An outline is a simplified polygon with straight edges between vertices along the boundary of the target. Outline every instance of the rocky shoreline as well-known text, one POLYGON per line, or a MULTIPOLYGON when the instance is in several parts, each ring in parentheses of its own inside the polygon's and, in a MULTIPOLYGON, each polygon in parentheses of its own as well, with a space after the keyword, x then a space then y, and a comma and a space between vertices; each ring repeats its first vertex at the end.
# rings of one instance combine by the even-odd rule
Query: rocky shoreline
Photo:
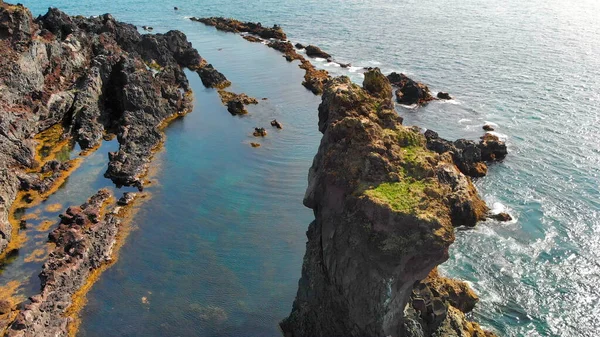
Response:
MULTIPOLYGON (((300 60, 299 67, 305 70, 303 86, 323 98, 319 110, 319 129, 324 135, 311 169, 304 204, 314 210, 315 221, 309 225, 307 247, 298 292, 290 316, 280 323, 285 336, 495 336, 464 317, 479 300, 466 283, 441 277, 435 268, 447 259, 456 226, 472 226, 491 215, 469 177, 485 176, 488 163, 501 160, 507 155, 506 145, 492 133, 486 133, 479 143, 462 139, 452 142, 441 138, 433 131, 404 126, 394 108, 393 85, 398 104, 423 104, 435 98, 424 85, 399 74, 383 75, 377 68, 365 70, 363 88, 344 77, 332 78, 326 70, 318 69, 298 51, 304 49, 308 57, 319 57, 334 62, 330 54, 315 46, 293 45, 280 27, 220 18, 191 19, 225 31, 243 34, 249 42, 260 42, 283 53, 288 61, 300 60)), ((257 99, 225 90, 232 82, 200 56, 182 32, 170 31, 165 34, 140 34, 135 26, 119 22, 108 14, 92 18, 72 17, 54 8, 35 20, 24 6, 0 2, 0 253, 17 248, 9 246, 19 224, 13 216, 16 205, 28 207, 56 189, 78 165, 79 160, 62 159, 51 152, 60 144, 77 142, 84 151, 94 151, 105 138, 118 137, 119 150, 109 154, 106 176, 118 186, 136 186, 141 192, 151 158, 164 139, 163 126, 192 110, 192 98, 184 67, 197 72, 205 86, 217 89, 222 101, 232 115, 247 114, 246 105, 258 103, 257 99), (40 141, 39 134, 52 133, 52 142, 40 141), (41 156, 43 146, 50 148, 50 155, 41 156)), ((110 262, 122 222, 119 211, 134 201, 136 195, 127 193, 116 204, 110 192, 102 189, 81 206, 68 208, 48 239, 56 245, 41 272, 42 290, 18 308, 0 301, 0 321, 7 323, 6 336, 62 336, 73 333, 77 300, 92 277, 110 262)), ((267 136, 265 128, 255 128, 255 137, 267 136)), ((283 124, 273 119, 271 126, 280 130, 283 124)), ((438 93, 440 100, 451 96, 438 93)))
MULTIPOLYGON (((183 68, 197 71, 202 78, 202 71, 208 64, 180 31, 170 31, 164 34, 140 34, 135 26, 119 22, 108 14, 97 17, 70 16, 52 7, 46 14, 35 19, 25 6, 8 4, 0 0, 0 169, 0 253, 7 254, 18 249, 18 243, 11 242, 19 228, 19 219, 13 215, 17 208, 29 207, 43 200, 61 185, 82 160, 57 155, 64 148, 69 152, 74 142, 78 143, 84 154, 97 149, 103 140, 116 136, 119 143, 119 150, 109 154, 106 176, 118 186, 134 186, 142 191, 144 184, 143 180, 154 152, 162 145, 164 135, 161 129, 171 121, 192 110, 192 95, 183 68)), ((113 197, 106 191, 101 191, 80 208, 72 207, 63 215, 61 224, 49 237, 57 248, 50 256, 41 273, 42 292, 22 308, 16 310, 10 302, 0 313, 3 324, 9 324, 18 313, 7 334, 11 336, 55 336, 68 335, 72 320, 65 310, 73 304, 74 294, 83 289, 91 274, 109 261, 118 231, 120 221, 115 214, 104 215, 104 204, 113 197)))
POLYGON ((431 151, 427 136, 417 128, 403 126, 401 117, 395 112, 390 81, 377 68, 367 71, 362 88, 345 77, 334 78, 327 83, 319 110, 319 129, 324 135, 309 174, 309 183, 303 203, 314 211, 315 217, 307 232, 308 241, 297 295, 290 315, 279 324, 286 337, 323 336, 494 336, 493 332, 485 331, 477 324, 467 320, 464 315, 473 308, 478 299, 465 283, 440 277, 435 268, 448 259, 448 249, 454 240, 454 229, 460 226, 471 227, 487 217, 488 209, 469 178, 460 171, 451 151, 431 151))
POLYGON ((116 215, 117 208, 110 213, 108 209, 114 199, 110 191, 103 189, 98 192, 85 203, 78 207, 70 207, 60 216, 61 220, 59 226, 49 234, 49 240, 57 246, 51 253, 40 274, 42 285, 41 293, 31 297, 29 302, 24 306, 6 332, 5 336, 15 337, 20 336, 61 336, 67 334, 73 321, 68 312, 73 305, 74 296, 88 281, 90 275, 107 263, 111 261, 112 251, 115 244, 121 221, 116 215))

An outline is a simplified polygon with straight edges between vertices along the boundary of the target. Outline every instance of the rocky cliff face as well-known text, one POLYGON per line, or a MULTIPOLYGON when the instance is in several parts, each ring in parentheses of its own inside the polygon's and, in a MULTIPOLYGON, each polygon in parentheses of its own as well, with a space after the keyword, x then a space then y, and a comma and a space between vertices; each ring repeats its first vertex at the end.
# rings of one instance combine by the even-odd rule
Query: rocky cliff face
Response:
POLYGON ((110 156, 110 162, 106 175, 119 185, 133 185, 142 188, 141 176, 150 159, 152 149, 160 143, 162 136, 159 127, 162 122, 189 110, 191 106, 188 83, 182 68, 199 69, 206 64, 181 31, 171 31, 165 34, 141 35, 134 26, 117 21, 108 14, 93 18, 71 17, 56 9, 50 9, 46 15, 33 19, 29 10, 20 5, 11 5, 0 1, 0 253, 4 250, 11 237, 13 231, 8 219, 8 212, 21 183, 17 177, 19 172, 26 171, 43 179, 40 169, 44 163, 36 156, 34 135, 56 124, 65 125, 64 139, 71 137, 85 149, 93 148, 100 144, 105 134, 116 134, 121 148, 110 156))
POLYGON ((315 218, 307 232, 308 240, 298 292, 290 316, 280 323, 286 337, 315 336, 421 336, 440 335, 473 336, 484 333, 478 326, 470 330, 459 328, 460 333, 441 332, 442 327, 468 323, 459 309, 466 310, 472 297, 464 293, 468 287, 457 285, 453 296, 441 296, 433 281, 419 286, 435 267, 448 259, 448 248, 454 240, 454 226, 471 226, 484 219, 488 209, 468 177, 458 170, 450 153, 439 154, 428 149, 425 136, 416 128, 405 127, 393 108, 389 81, 375 68, 365 75, 365 90, 345 77, 334 78, 326 84, 319 110, 319 130, 324 134, 319 149, 309 173, 309 184, 303 204, 314 210, 315 218), (422 307, 415 294, 420 289, 427 289, 431 294, 422 307))

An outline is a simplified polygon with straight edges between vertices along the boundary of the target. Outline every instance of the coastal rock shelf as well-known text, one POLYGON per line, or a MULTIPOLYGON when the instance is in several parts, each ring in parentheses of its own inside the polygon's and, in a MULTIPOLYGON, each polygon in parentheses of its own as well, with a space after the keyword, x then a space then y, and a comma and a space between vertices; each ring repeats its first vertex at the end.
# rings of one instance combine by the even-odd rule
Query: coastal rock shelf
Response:
POLYGON ((298 292, 290 316, 280 323, 286 337, 321 336, 493 336, 465 318, 464 313, 472 310, 477 298, 466 284, 442 278, 433 269, 448 259, 448 248, 454 240, 454 227, 471 226, 486 218, 488 209, 469 178, 458 169, 450 153, 437 153, 427 148, 427 140, 417 127, 405 127, 393 107, 391 86, 387 78, 376 68, 365 73, 364 88, 352 83, 348 77, 334 78, 327 83, 319 110, 319 129, 324 135, 309 174, 309 182, 304 201, 305 206, 314 209, 315 221, 310 224, 307 234, 308 240, 298 292))
POLYGON ((30 302, 20 312, 5 334, 7 337, 28 336, 57 336, 66 335, 73 320, 68 314, 74 300, 74 296, 87 282, 90 275, 111 260, 112 250, 115 244, 118 231, 121 221, 114 213, 108 213, 107 208, 112 204, 113 196, 108 190, 103 189, 90 198, 87 202, 78 207, 69 207, 61 217, 60 225, 48 235, 50 240, 56 247, 43 267, 40 277, 42 281, 42 289, 40 294, 32 297, 30 302))

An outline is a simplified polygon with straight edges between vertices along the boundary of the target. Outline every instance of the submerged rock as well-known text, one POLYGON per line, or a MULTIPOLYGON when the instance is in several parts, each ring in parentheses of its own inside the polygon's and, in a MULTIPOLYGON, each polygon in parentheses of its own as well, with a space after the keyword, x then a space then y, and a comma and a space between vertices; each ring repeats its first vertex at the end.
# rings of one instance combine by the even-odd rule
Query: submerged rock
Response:
POLYGON ((243 38, 248 41, 251 42, 259 43, 263 42, 263 40, 259 38, 252 35, 244 35, 243 38))
POLYGON ((259 127, 257 127, 253 133, 254 136, 257 137, 263 137, 267 136, 267 130, 266 132, 265 128, 259 127))
POLYGON ((494 125, 488 124, 484 124, 482 128, 484 129, 482 130, 489 131, 493 131, 495 130, 493 126, 494 125))
POLYGON ((283 129, 283 128, 282 124, 275 119, 276 120, 274 120, 270 122, 271 126, 276 127, 278 129, 283 129))
MULTIPOLYGON (((319 110, 319 129, 324 135, 309 173, 309 182, 304 201, 305 206, 313 209, 315 217, 307 232, 308 241, 297 295, 290 315, 279 324, 286 337, 318 336, 425 336, 425 327, 417 323, 410 325, 415 333, 410 335, 406 323, 413 317, 404 311, 410 301, 414 284, 424 279, 438 265, 448 259, 448 248, 454 240, 454 226, 474 226, 477 221, 484 220, 488 210, 471 181, 456 168, 450 155, 436 153, 427 149, 425 137, 415 128, 405 127, 394 109, 385 104, 389 98, 378 90, 371 90, 374 96, 345 77, 330 79, 325 88, 319 110)), ((447 321, 454 322, 449 302, 452 297, 448 288, 448 301, 439 296, 431 304, 431 320, 442 325, 447 321)))
POLYGON ((418 104, 424 104, 434 99, 430 92, 429 88, 425 85, 409 78, 405 75, 394 72, 387 76, 391 84, 399 88, 395 91, 396 97, 398 103, 407 105, 418 104))
POLYGON ((253 142, 250 143, 253 148, 256 148, 261 146, 261 144, 253 142))

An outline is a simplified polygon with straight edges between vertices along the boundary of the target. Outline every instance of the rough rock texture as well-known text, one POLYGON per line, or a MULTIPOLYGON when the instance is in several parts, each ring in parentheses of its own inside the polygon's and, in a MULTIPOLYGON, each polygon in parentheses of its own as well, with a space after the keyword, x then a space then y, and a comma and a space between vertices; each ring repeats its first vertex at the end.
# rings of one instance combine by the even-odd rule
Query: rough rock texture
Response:
POLYGON ((310 57, 316 57, 328 59, 331 58, 331 55, 325 52, 318 47, 313 45, 309 45, 305 47, 306 54, 310 57))
POLYGON ((398 88, 396 91, 396 98, 398 103, 407 105, 418 104, 423 104, 435 99, 426 85, 415 81, 402 74, 399 74, 394 72, 387 76, 389 81, 398 88))
POLYGON ((210 64, 198 69, 198 73, 205 87, 212 88, 217 88, 222 89, 227 87, 231 85, 231 82, 221 73, 217 70, 210 64))
POLYGON ((493 134, 488 133, 482 137, 482 139, 478 144, 474 141, 464 139, 460 139, 453 142, 440 138, 438 134, 431 130, 427 130, 425 134, 428 149, 438 153, 450 153, 461 172, 472 177, 481 177, 487 175, 487 166, 485 162, 489 162, 504 159, 508 153, 506 144, 493 134))
POLYGON ((26 304, 6 333, 7 337, 25 336, 29 337, 50 336, 66 336, 71 319, 64 314, 73 303, 73 296, 86 282, 90 273, 99 268, 110 259, 120 221, 112 214, 104 215, 104 209, 112 196, 108 190, 102 189, 85 203, 78 207, 69 207, 65 213, 61 215, 61 222, 58 228, 49 234, 50 241, 56 244, 56 247, 43 267, 40 277, 42 284, 41 292, 31 298, 31 303, 26 304))
MULTIPOLYGON (((297 52, 292 43, 286 40, 286 36, 281 27, 265 28, 259 23, 254 23, 248 22, 244 23, 237 20, 215 17, 209 18, 191 18, 192 21, 200 22, 217 28, 221 30, 236 33, 247 32, 258 35, 268 40, 267 46, 281 52, 288 62, 296 60, 300 61, 299 67, 305 71, 304 81, 301 84, 316 95, 322 94, 324 86, 330 78, 329 74, 326 70, 316 69, 313 64, 297 52)), ((329 54, 325 53, 315 46, 306 46, 308 56, 331 58, 329 54), (309 55, 309 47, 311 51, 309 55)), ((245 39, 252 42, 266 42, 253 36, 244 35, 245 39)), ((236 106, 232 106, 232 109, 237 110, 241 107, 235 102, 236 106)), ((303 45, 296 44, 296 48, 304 48, 303 45)))
POLYGON ((36 157, 34 135, 59 123, 66 127, 65 137, 71 137, 85 149, 93 148, 100 144, 105 133, 115 133, 121 146, 117 152, 110 155, 110 163, 106 175, 119 185, 134 185, 141 188, 140 177, 149 161, 152 149, 158 145, 163 138, 158 126, 167 119, 189 110, 191 106, 188 84, 182 67, 198 70, 206 64, 182 32, 174 31, 163 34, 139 34, 135 26, 119 22, 108 14, 93 18, 71 17, 56 9, 51 9, 43 16, 33 19, 29 10, 20 5, 11 5, 0 1, 0 253, 11 238, 12 229, 6 217, 22 180, 17 179, 19 172, 41 172, 42 163, 36 157))
MULTIPOLYGON (((298 292, 290 316, 280 323, 286 337, 314 336, 362 336, 423 336, 424 328, 413 334, 407 331, 405 309, 409 303, 415 282, 422 280, 438 265, 447 259, 449 245, 454 242, 454 226, 471 226, 485 218, 488 209, 468 177, 460 173, 449 154, 438 154, 426 148, 426 139, 417 128, 404 127, 393 108, 386 105, 388 92, 368 91, 352 83, 348 77, 337 77, 327 83, 319 110, 319 129, 324 135, 309 174, 309 183, 303 204, 314 210, 315 218, 307 232, 308 240, 298 292)), ((378 77, 377 70, 371 70, 364 78, 378 77)), ((448 311, 443 304, 437 311, 448 311)), ((383 84, 380 90, 389 90, 383 84)))
POLYGON ((271 39, 286 40, 287 36, 279 26, 275 24, 272 28, 267 27, 263 27, 261 23, 243 22, 233 19, 218 17, 200 18, 192 17, 190 20, 203 23, 210 26, 214 26, 216 29, 229 32, 240 33, 249 33, 254 34, 264 39, 271 39))
POLYGON ((222 103, 226 106, 229 112, 233 115, 241 115, 249 113, 244 106, 252 104, 254 105, 259 103, 257 100, 243 93, 239 94, 234 93, 223 90, 218 90, 219 94, 221 98, 222 103))

